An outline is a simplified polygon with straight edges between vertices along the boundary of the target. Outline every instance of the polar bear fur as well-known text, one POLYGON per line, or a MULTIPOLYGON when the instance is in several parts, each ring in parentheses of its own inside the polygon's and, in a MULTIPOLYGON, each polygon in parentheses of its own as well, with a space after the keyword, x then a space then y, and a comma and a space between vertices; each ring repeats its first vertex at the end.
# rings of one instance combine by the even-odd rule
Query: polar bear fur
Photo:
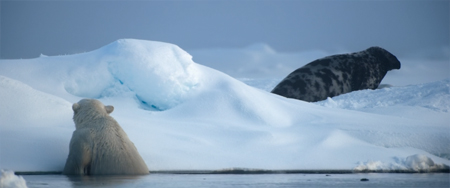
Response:
POLYGON ((70 151, 62 174, 71 175, 118 175, 149 174, 148 168, 134 145, 130 140, 127 135, 115 119, 109 115, 114 110, 114 106, 104 106, 100 101, 93 99, 81 99, 78 103, 74 103, 72 107, 74 114, 73 118, 76 129, 73 133, 70 143, 70 151))

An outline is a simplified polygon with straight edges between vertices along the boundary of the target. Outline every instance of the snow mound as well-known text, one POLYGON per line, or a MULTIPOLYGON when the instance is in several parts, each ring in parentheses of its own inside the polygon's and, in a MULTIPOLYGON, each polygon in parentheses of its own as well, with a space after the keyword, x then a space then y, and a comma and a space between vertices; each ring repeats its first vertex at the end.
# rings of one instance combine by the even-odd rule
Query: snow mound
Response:
POLYGON ((1 170, 2 176, 1 174, 0 181, 0 187, 3 188, 27 188, 26 181, 20 176, 16 176, 13 171, 9 171, 1 170))
POLYGON ((416 154, 417 155, 408 156, 404 161, 405 166, 409 169, 413 170, 414 171, 432 171, 444 169, 449 169, 449 166, 448 166, 444 164, 435 164, 433 160, 428 157, 424 155, 416 154))
POLYGON ((133 96, 141 103, 149 107, 148 109, 167 110, 185 101, 193 90, 201 84, 202 76, 189 54, 176 45, 160 42, 129 39, 122 39, 88 53, 65 56, 51 57, 42 57, 25 61, 16 60, 6 61, 0 66, 12 68, 0 70, 0 74, 23 82, 32 86, 36 89, 74 101, 78 98, 96 98, 120 96, 133 96))
POLYGON ((415 154, 402 159, 397 158, 395 163, 384 163, 380 161, 371 161, 358 165, 354 170, 359 172, 372 171, 394 171, 417 172, 432 172, 449 171, 449 166, 445 164, 437 164, 430 158, 425 155, 421 154, 415 154))
POLYGON ((100 49, 97 53, 106 54, 103 60, 108 64, 108 70, 119 83, 127 86, 130 90, 135 92, 137 97, 144 102, 151 105, 157 109, 164 110, 174 107, 185 100, 191 90, 199 85, 201 75, 197 69, 195 64, 192 60, 192 56, 177 46, 165 43, 127 39, 125 40, 119 40, 100 49))
POLYGON ((72 116, 71 103, 63 99, 37 90, 19 81, 2 76, 0 76, 0 149, 0 168, 16 170, 27 170, 27 169, 39 171, 39 169, 62 169, 67 156, 69 140, 67 140, 74 128, 72 121, 72 116))
POLYGON ((15 124, 28 124, 32 126, 49 126, 48 122, 64 122, 66 118, 71 118, 71 116, 66 115, 71 113, 70 109, 72 104, 66 101, 43 92, 37 91, 31 87, 19 81, 8 78, 0 75, 0 104, 2 104, 2 108, 0 108, 0 112, 1 116, 0 120, 3 130, 7 128, 14 128, 15 124))

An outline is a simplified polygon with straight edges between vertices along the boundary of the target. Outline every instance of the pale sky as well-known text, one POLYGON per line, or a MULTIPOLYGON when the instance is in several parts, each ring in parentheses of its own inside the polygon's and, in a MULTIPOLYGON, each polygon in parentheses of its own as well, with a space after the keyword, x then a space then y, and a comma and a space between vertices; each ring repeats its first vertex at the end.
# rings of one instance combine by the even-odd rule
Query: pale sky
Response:
POLYGON ((266 43, 278 52, 297 52, 307 50, 334 50, 359 51, 372 46, 380 46, 397 55, 424 53, 435 58, 442 58, 441 50, 450 50, 450 1, 424 0, 378 1, 349 0, 343 1, 317 1, 295 0, 268 1, 242 0, 224 1, 220 0, 212 1, 200 0, 154 1, 7 1, 1 0, 0 59, 34 58, 42 54, 52 56, 78 53, 95 50, 116 40, 124 38, 131 38, 166 42, 176 44, 187 51, 200 49, 221 48, 240 48, 257 43, 266 43))

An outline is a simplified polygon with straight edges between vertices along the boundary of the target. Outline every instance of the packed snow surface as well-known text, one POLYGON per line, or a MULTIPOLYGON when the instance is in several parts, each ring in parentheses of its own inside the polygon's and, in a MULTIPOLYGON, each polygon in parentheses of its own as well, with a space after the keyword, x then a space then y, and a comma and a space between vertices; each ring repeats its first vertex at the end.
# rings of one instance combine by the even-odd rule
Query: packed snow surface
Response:
MULTIPOLYGON (((74 128, 71 105, 83 98, 97 98, 106 105, 114 105, 115 111, 110 115, 118 121, 133 142, 151 170, 212 170, 236 167, 262 169, 321 169, 376 170, 404 170, 421 171, 447 169, 450 164, 450 79, 429 83, 354 92, 314 103, 284 98, 267 92, 277 82, 272 79, 244 79, 240 81, 221 72, 193 62, 191 55, 175 45, 160 42, 122 39, 91 52, 81 54, 20 60, 0 60, 0 168, 16 171, 62 171, 69 151, 69 143, 74 128), (263 86, 258 88, 248 85, 263 86)), ((261 46, 254 46, 251 50, 261 50, 261 46)), ((266 53, 272 53, 271 49, 264 47, 266 53)))

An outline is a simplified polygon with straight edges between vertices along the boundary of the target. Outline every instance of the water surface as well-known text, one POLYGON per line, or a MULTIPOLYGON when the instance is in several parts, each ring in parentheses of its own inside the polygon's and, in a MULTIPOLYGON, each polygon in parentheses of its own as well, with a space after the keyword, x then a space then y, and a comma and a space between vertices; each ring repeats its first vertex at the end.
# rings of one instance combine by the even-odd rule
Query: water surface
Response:
POLYGON ((56 175, 23 175, 29 188, 60 187, 71 187, 75 188, 94 187, 112 187, 129 188, 152 187, 158 188, 201 187, 229 188, 236 187, 262 188, 281 187, 306 187, 310 188, 337 187, 383 187, 387 188, 394 187, 450 187, 450 174, 448 173, 381 173, 362 173, 360 174, 153 174, 142 176, 95 176, 87 177, 56 175), (369 181, 360 181, 365 178, 369 181))

